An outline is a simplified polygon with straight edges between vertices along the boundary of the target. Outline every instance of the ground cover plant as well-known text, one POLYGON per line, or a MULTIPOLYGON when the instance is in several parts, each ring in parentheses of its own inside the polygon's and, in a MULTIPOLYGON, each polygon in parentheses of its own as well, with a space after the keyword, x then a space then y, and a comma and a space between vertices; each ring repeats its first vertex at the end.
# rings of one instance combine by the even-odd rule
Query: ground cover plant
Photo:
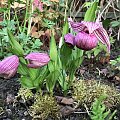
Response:
MULTIPOLYGON (((0 10, 2 16, 0 24, 0 51, 1 49, 0 58, 1 58, 0 65, 0 73, 1 81, 8 82, 15 78, 19 87, 17 88, 16 95, 7 94, 5 102, 7 107, 7 111, 2 105, 0 106, 1 118, 4 119, 4 117, 12 119, 21 119, 25 117, 25 119, 73 119, 89 119, 93 120, 102 119, 119 119, 119 108, 120 100, 119 85, 116 86, 111 84, 114 81, 106 81, 105 78, 112 78, 115 82, 119 83, 120 78, 119 73, 119 45, 117 44, 117 57, 112 61, 110 55, 113 51, 110 47, 114 48, 115 43, 119 43, 116 39, 119 37, 119 32, 117 37, 108 32, 110 24, 116 31, 119 26, 119 20, 117 16, 115 21, 109 21, 109 25, 106 24, 107 19, 104 20, 102 16, 105 11, 108 7, 108 5, 99 13, 102 10, 101 1, 97 0, 86 2, 87 1, 80 2, 65 0, 67 1, 57 0, 25 0, 15 1, 16 0, 8 1, 2 1, 0 10), (95 78, 84 80, 84 73, 87 73, 87 68, 88 66, 91 72, 94 67, 94 71, 92 73, 95 78), (12 112, 9 104, 12 105, 13 111, 25 108, 24 115, 19 117, 15 115, 19 113, 12 112), (82 8, 85 14, 80 19, 76 19, 76 14, 80 12, 82 8), (97 67, 93 66, 98 62, 106 68, 101 70, 97 67), (77 9, 75 16, 71 16, 77 9), (111 71, 115 76, 110 76, 111 71), (98 118, 100 114, 102 118, 98 118), (100 81, 102 77, 104 80, 100 81), (80 5, 81 9, 78 9, 80 5)), ((119 9, 117 0, 115 6, 119 9)), ((2 99, 3 94, 1 92, 1 101, 4 103, 2 99)), ((109 5, 114 4, 111 0, 109 5)))

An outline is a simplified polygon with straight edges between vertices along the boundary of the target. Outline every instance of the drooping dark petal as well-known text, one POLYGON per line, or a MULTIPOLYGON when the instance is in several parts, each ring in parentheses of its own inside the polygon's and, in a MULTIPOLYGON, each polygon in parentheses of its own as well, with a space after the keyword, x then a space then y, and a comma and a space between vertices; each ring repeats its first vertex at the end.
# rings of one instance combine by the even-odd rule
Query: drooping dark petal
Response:
POLYGON ((32 53, 28 54, 25 58, 26 59, 29 61, 28 67, 35 68, 37 68, 47 65, 50 60, 50 58, 48 54, 44 53, 32 53))
POLYGON ((0 76, 1 76, 7 79, 15 75, 16 72, 19 64, 19 59, 16 55, 12 55, 12 56, 6 58, 0 62, 0 76))
POLYGON ((109 37, 106 31, 103 27, 101 27, 97 29, 94 31, 95 36, 99 39, 97 40, 99 40, 108 47, 107 48, 107 49, 110 54, 110 44, 109 37))
POLYGON ((75 39, 76 47, 77 47, 83 50, 86 50, 87 51, 92 49, 96 47, 98 42, 98 41, 94 34, 88 34, 84 32, 82 32, 78 33, 75 37, 75 39))
POLYGON ((66 43, 72 47, 76 46, 75 45, 75 36, 70 33, 69 33, 64 36, 65 42, 66 43))
POLYGON ((84 24, 79 22, 73 22, 71 18, 69 18, 68 21, 70 24, 72 29, 76 32, 80 32, 84 30, 86 28, 84 24))

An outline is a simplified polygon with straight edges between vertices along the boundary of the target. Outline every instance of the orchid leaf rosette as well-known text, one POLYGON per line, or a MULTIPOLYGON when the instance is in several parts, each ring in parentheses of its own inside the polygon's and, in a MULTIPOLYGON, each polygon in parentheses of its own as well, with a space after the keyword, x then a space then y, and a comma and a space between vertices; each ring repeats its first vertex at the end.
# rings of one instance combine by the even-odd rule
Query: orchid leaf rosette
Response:
POLYGON ((84 55, 85 51, 89 51, 96 47, 97 46, 99 41, 106 45, 107 49, 107 50, 110 54, 110 44, 109 37, 106 31, 103 27, 101 22, 95 21, 96 19, 96 12, 98 7, 98 3, 96 0, 88 9, 85 14, 84 20, 80 22, 75 22, 70 18, 68 18, 68 22, 70 30, 71 33, 68 33, 64 34, 64 42, 61 48, 60 49, 62 68, 65 70, 62 70, 62 74, 63 73, 61 78, 59 81, 60 84, 63 90, 64 91, 68 90, 72 84, 73 81, 75 76, 75 72, 78 67, 82 64, 84 57, 84 55))

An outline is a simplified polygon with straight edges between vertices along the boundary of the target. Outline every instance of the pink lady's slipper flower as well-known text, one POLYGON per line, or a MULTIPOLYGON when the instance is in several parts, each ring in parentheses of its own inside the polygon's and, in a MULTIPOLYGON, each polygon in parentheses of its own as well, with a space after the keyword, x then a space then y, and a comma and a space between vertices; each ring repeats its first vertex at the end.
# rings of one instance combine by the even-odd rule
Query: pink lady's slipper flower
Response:
POLYGON ((99 22, 87 22, 83 21, 79 23, 80 22, 73 22, 70 18, 69 20, 70 24, 72 28, 76 33, 77 31, 77 35, 75 37, 75 43, 76 47, 77 47, 84 50, 90 50, 96 47, 99 39, 99 41, 100 41, 107 46, 107 49, 109 53, 110 51, 110 44, 109 37, 106 31, 103 27, 101 23, 99 22))
POLYGON ((19 63, 19 58, 15 55, 11 55, 13 56, 8 57, 1 61, 0 62, 0 76, 6 78, 4 79, 9 79, 9 78, 14 76, 17 70, 19 63))
POLYGON ((33 68, 37 68, 47 65, 50 60, 50 56, 49 58, 48 54, 44 53, 32 53, 28 54, 25 58, 26 59, 29 61, 28 67, 33 68))
POLYGON ((38 8, 42 13, 43 10, 43 3, 39 0, 34 0, 33 3, 34 6, 38 8))

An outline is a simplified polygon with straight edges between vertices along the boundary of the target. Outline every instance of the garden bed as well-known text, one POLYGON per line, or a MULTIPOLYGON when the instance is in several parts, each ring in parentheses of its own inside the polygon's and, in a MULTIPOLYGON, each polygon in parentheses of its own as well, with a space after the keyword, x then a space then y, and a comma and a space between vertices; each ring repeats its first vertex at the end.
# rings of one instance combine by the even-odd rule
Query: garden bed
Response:
MULTIPOLYGON (((16 75, 16 76, 8 80, 0 79, 0 118, 2 120, 14 120, 16 119, 21 120, 23 119, 28 120, 32 120, 32 118, 29 113, 28 110, 28 109, 33 103, 33 101, 23 102, 23 101, 20 97, 19 99, 17 98, 19 89, 20 89, 20 84, 18 80, 19 80, 19 75, 16 75)), ((108 68, 109 64, 107 63, 102 63, 99 61, 94 62, 96 63, 91 63, 91 61, 88 62, 86 59, 83 64, 76 72, 76 74, 77 78, 86 80, 88 81, 92 79, 93 80, 99 80, 106 84, 110 85, 110 86, 114 84, 114 85, 120 92, 120 82, 119 73, 112 73, 112 75, 111 75, 109 67, 108 68), (99 72, 98 69, 101 71, 101 73, 99 76, 99 72), (96 68, 98 68, 97 71, 96 68), (115 77, 116 75, 117 77, 117 78, 115 77)), ((89 120, 88 114, 85 108, 79 108, 75 110, 72 108, 75 108, 70 106, 72 105, 67 105, 67 103, 63 104, 62 103, 61 109, 63 116, 61 119, 61 120, 65 120, 67 119, 72 120, 85 119, 89 120)), ((58 100, 64 98, 63 96, 58 89, 56 89, 54 94, 58 100)), ((114 52, 112 52, 111 56, 114 60, 119 54, 119 52, 114 50, 114 52)), ((120 117, 120 106, 116 107, 115 106, 113 110, 116 109, 118 110, 117 113, 117 119, 119 119, 120 117)), ((73 97, 71 96, 67 96, 69 97, 64 97, 67 99, 73 97)), ((58 102, 58 104, 61 104, 61 103, 58 102)), ((69 102, 69 100, 66 101, 69 102)), ((49 120, 49 118, 47 119, 49 120)))

